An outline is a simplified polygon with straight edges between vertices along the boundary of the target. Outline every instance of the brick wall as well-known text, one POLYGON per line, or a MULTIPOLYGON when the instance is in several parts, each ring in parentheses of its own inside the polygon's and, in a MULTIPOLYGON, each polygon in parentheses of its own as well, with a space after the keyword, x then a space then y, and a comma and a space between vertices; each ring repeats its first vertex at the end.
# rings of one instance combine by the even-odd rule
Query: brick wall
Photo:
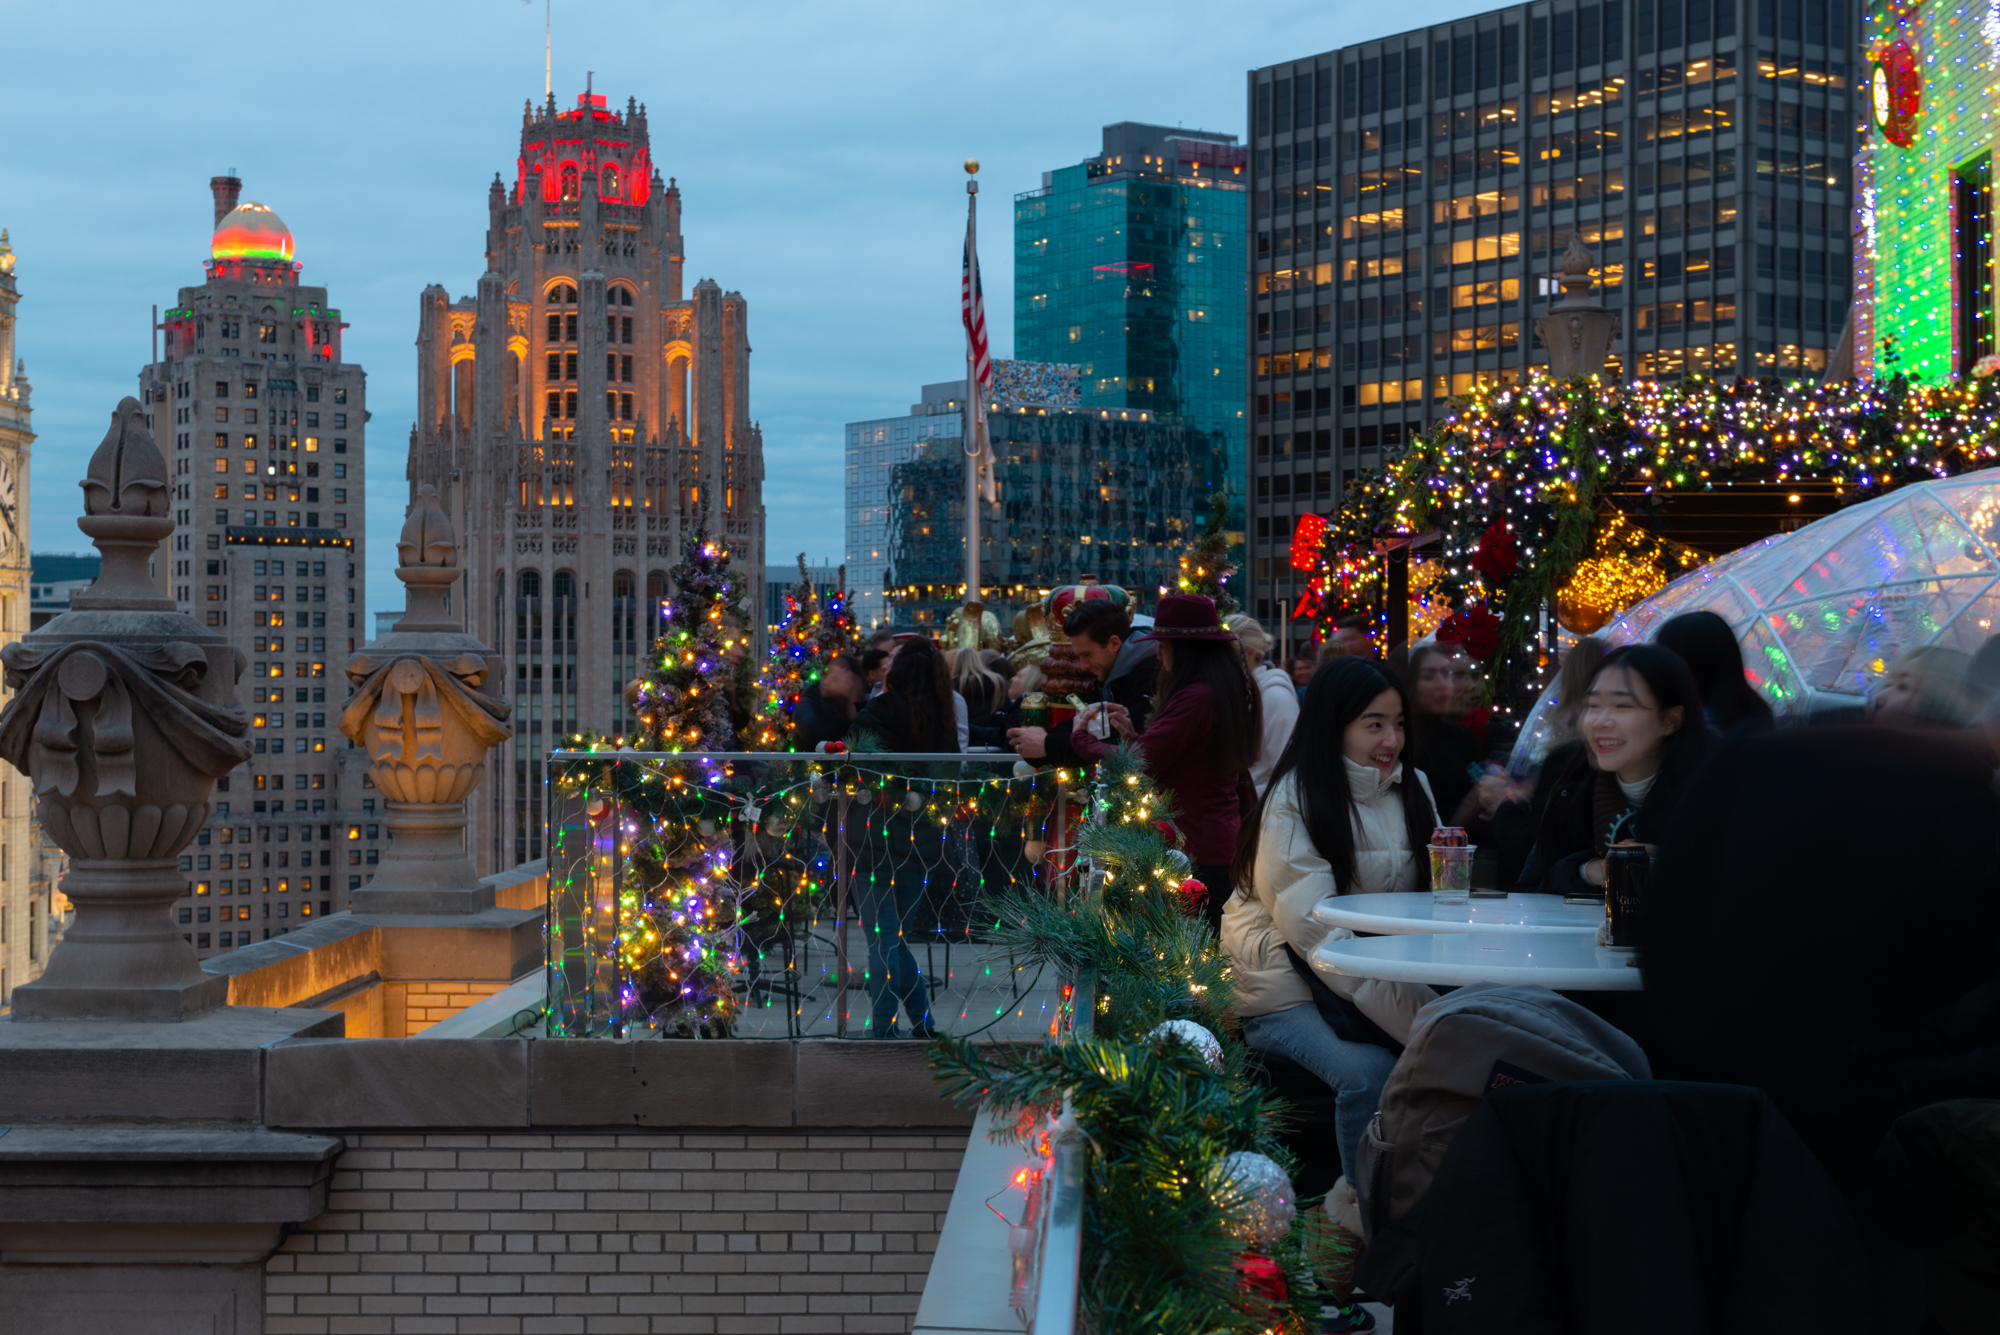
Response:
POLYGON ((347 1134, 326 1214, 297 1229, 265 1266, 268 1335, 553 1335, 570 1332, 668 1332, 683 1335, 894 1335, 909 1331, 966 1143, 963 1132, 671 1134, 347 1134))
POLYGON ((401 1016, 400 1024, 389 1032, 391 1036, 414 1036, 434 1025, 505 989, 509 984, 503 981, 426 980, 383 985, 385 1014, 393 1012, 401 1016))

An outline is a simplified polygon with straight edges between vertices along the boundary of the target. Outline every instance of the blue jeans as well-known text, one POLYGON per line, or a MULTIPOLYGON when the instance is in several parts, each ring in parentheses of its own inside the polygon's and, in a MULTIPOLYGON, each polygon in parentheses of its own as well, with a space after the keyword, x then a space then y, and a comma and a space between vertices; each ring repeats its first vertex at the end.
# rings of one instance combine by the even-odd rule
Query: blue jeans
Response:
POLYGON ((1248 1017, 1242 1022, 1245 1041, 1253 1050, 1279 1053, 1314 1073, 1334 1090, 1336 1097, 1336 1137, 1343 1173, 1353 1185, 1358 1144, 1377 1107, 1383 1086, 1397 1058, 1386 1049, 1372 1044, 1345 1041, 1338 1037, 1310 1002, 1271 1014, 1248 1017))
POLYGON ((863 823, 851 884, 857 914, 866 938, 867 976, 871 999, 870 1037, 888 1037, 895 1029, 899 1002, 909 1018, 912 1034, 925 1037, 934 1032, 925 980, 906 939, 906 930, 924 901, 928 870, 913 854, 905 853, 899 862, 892 849, 899 833, 907 842, 907 831, 892 831, 892 815, 872 805, 859 813, 863 823))

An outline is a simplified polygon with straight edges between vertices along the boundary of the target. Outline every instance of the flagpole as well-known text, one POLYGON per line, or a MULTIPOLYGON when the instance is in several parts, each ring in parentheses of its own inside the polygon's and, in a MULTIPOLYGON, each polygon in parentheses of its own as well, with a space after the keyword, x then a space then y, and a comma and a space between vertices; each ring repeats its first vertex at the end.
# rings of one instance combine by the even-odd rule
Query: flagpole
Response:
MULTIPOLYGON (((966 606, 976 648, 983 608, 979 550, 979 517, 980 491, 978 471, 982 444, 978 427, 982 415, 976 355, 968 329, 966 397, 963 446, 966 454, 965 533, 966 606)), ((969 158, 965 163, 967 173, 975 177, 966 183, 968 201, 968 248, 976 267, 976 244, 977 160, 969 158)), ((973 281, 978 281, 975 267, 973 281)))

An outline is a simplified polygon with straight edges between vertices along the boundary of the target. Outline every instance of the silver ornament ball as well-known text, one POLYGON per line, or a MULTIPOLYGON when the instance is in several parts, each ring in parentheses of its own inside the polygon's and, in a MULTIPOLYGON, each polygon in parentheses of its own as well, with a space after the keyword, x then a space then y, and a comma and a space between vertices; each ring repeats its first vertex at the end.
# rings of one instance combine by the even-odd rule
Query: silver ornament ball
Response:
POLYGON ((1269 1251, 1288 1235, 1296 1215, 1294 1187, 1282 1168, 1267 1156, 1251 1151, 1239 1151, 1226 1156, 1218 1170, 1214 1195, 1228 1203, 1230 1218, 1224 1226, 1230 1235, 1254 1251, 1269 1251))
POLYGON ((1181 1019, 1163 1022, 1145 1035, 1148 1041, 1156 1044, 1170 1040, 1184 1043, 1194 1048, 1211 1068, 1221 1070, 1224 1064, 1223 1049, 1213 1033, 1195 1021, 1181 1019))

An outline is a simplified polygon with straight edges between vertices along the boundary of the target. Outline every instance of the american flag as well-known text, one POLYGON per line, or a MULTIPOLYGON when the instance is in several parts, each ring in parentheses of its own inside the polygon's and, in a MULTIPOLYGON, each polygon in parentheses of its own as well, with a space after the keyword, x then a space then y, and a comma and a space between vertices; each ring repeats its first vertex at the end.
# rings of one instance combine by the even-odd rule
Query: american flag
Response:
POLYGON ((992 366, 983 307, 983 292, 980 281, 972 220, 969 216, 963 259, 962 278, 962 319, 967 332, 969 356, 973 362, 977 385, 983 390, 991 386, 992 366))

